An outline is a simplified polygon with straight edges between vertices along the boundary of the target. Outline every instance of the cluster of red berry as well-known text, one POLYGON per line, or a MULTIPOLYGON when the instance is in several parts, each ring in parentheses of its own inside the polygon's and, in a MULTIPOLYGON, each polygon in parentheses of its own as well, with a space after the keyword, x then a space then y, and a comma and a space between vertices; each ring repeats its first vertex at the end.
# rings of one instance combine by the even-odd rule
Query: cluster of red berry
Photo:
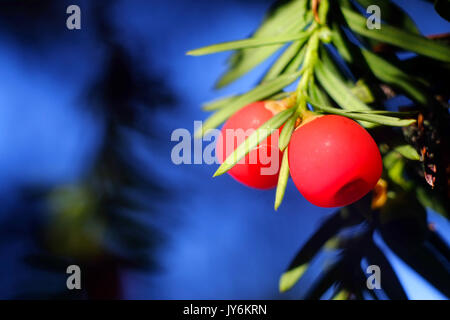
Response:
MULTIPOLYGON (((309 201, 315 205, 322 207, 330 207, 345 206, 358 200, 368 193, 376 184, 382 174, 382 159, 376 143, 367 131, 356 122, 346 117, 334 115, 324 115, 317 117, 310 121, 299 124, 293 133, 288 148, 288 160, 291 177, 301 194, 309 201)), ((247 186, 260 189, 274 188, 277 184, 278 178, 278 173, 271 175, 263 174, 261 169, 268 165, 261 162, 256 153, 262 149, 269 153, 273 152, 278 153, 280 164, 283 155, 278 146, 278 139, 281 127, 270 136, 259 143, 258 147, 249 152, 243 161, 239 162, 228 172, 233 178, 247 186), (248 161, 252 157, 258 161, 248 161)), ((266 102, 260 101, 248 105, 233 115, 224 125, 216 147, 218 158, 221 163, 234 151, 228 148, 230 136, 225 134, 225 130, 241 130, 256 129, 274 116, 274 112, 266 106, 266 102)), ((236 148, 237 140, 231 142, 236 148)))

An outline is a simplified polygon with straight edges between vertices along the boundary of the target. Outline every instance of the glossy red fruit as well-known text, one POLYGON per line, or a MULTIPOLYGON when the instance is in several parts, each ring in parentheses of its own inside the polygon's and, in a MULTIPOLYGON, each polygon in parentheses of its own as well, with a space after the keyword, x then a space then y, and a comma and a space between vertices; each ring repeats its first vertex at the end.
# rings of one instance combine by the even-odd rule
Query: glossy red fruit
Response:
MULTIPOLYGON (((277 186, 279 168, 281 164, 282 154, 278 147, 278 143, 279 129, 264 140, 243 159, 227 172, 236 180, 247 186, 260 189, 268 189, 277 186)), ((216 146, 216 154, 221 164, 251 133, 251 129, 255 130, 275 115, 273 112, 265 106, 265 102, 261 101, 250 104, 246 106, 229 118, 223 127, 216 146), (244 137, 241 133, 243 132, 248 132, 244 137)))
POLYGON ((334 115, 326 115, 315 119, 296 129, 291 138, 288 157, 291 176, 300 193, 309 201, 315 205, 322 207, 332 207, 345 206, 358 200, 368 193, 376 184, 382 174, 382 159, 376 143, 367 131, 356 122, 345 117, 334 115))

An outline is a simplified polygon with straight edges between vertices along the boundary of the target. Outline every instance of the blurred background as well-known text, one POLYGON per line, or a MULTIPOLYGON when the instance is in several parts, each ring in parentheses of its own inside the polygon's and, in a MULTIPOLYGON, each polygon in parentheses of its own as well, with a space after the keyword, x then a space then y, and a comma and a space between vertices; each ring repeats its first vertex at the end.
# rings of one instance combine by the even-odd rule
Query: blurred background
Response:
MULTIPOLYGON (((258 80, 267 63, 229 87, 218 92, 212 89, 214 82, 225 69, 226 53, 196 58, 184 55, 187 50, 214 43, 247 37, 260 23, 273 0, 168 0, 67 1, 63 0, 2 0, 0 7, 0 299, 35 298, 206 299, 298 299, 324 264, 327 255, 317 257, 307 274, 292 291, 278 294, 278 280, 297 250, 333 210, 315 207, 304 200, 290 181, 284 202, 276 214, 273 210, 274 191, 255 191, 238 184, 227 175, 212 180, 216 165, 174 165, 171 160, 171 151, 175 144, 170 138, 173 130, 184 127, 193 133, 193 121, 207 118, 200 108, 202 103, 227 94, 246 91, 258 80), (66 287, 66 267, 72 264, 80 265, 84 289, 68 291, 66 287), (66 8, 73 3, 81 7, 81 30, 68 30, 66 8)), ((445 299, 444 295, 421 278, 379 240, 378 244, 389 258, 410 299, 445 299)), ((413 18, 424 35, 447 32, 450 24, 435 14, 432 4, 419 0, 397 1, 413 18)), ((446 219, 429 210, 428 219, 446 240, 450 241, 450 226, 446 219)))

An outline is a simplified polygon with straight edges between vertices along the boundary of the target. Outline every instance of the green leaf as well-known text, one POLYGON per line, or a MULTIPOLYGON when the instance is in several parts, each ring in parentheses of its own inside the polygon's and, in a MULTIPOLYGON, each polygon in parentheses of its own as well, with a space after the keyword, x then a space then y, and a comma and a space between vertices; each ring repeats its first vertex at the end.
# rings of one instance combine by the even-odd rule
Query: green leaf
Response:
POLYGON ((356 46, 351 43, 348 42, 344 36, 342 32, 338 23, 334 21, 333 20, 331 28, 332 32, 332 42, 338 51, 338 52, 345 61, 352 63, 354 63, 353 58, 353 54, 352 54, 355 50, 356 46))
POLYGON ((348 300, 350 294, 351 293, 344 289, 343 289, 339 291, 335 295, 332 300, 348 300))
POLYGON ((420 160, 420 156, 414 148, 410 145, 406 144, 406 145, 397 146, 394 150, 396 151, 406 158, 410 160, 420 160))
POLYGON ((321 59, 322 63, 329 71, 331 73, 335 76, 343 83, 348 87, 350 88, 350 87, 347 82, 342 72, 336 65, 334 62, 325 46, 320 46, 319 49, 321 59))
POLYGON ((279 283, 279 291, 281 292, 285 292, 292 288, 298 281, 301 278, 308 267, 308 263, 299 266, 295 268, 284 273, 281 277, 279 283))
POLYGON ((329 68, 325 66, 321 61, 317 61, 315 73, 319 82, 326 91, 343 109, 350 110, 370 110, 370 107, 365 104, 355 97, 347 86, 339 78, 339 77, 332 73, 329 68))
POLYGON ((234 96, 230 96, 224 97, 208 102, 204 104, 202 109, 206 111, 213 111, 221 108, 224 107, 231 102, 237 98, 239 96, 232 95, 234 96))
POLYGON ((284 1, 284 3, 280 2, 282 1, 276 3, 276 8, 269 11, 264 20, 258 28, 254 33, 254 37, 280 34, 286 30, 285 27, 292 24, 293 20, 297 20, 300 18, 304 19, 303 15, 305 14, 307 7, 307 3, 302 0, 295 0, 293 1, 284 1))
MULTIPOLYGON (((384 115, 394 117, 416 116, 419 111, 402 111, 402 112, 382 110, 355 110, 347 111, 334 108, 335 110, 342 111, 349 113, 360 113, 367 114, 384 115)), ((325 93, 321 91, 317 85, 314 84, 309 87, 308 92, 310 98, 315 104, 320 106, 324 106, 329 108, 333 108, 330 102, 325 93)))
POLYGON ((196 138, 203 136, 208 130, 215 128, 243 107, 253 102, 261 100, 278 92, 293 82, 300 76, 300 72, 296 72, 291 74, 280 76, 279 78, 263 83, 232 101, 228 106, 219 110, 209 117, 204 123, 201 131, 197 131, 195 134, 196 138))
POLYGON ((359 79, 356 83, 354 87, 350 88, 352 94, 356 96, 359 100, 365 103, 372 103, 376 100, 375 99, 370 89, 367 85, 363 79, 359 79))
MULTIPOLYGON (((245 74, 257 66, 281 48, 283 44, 279 45, 275 45, 256 48, 245 49, 237 51, 232 57, 229 70, 220 78, 216 85, 217 88, 221 88, 231 83, 245 74)), ((268 36, 272 36, 280 34, 295 33, 303 30, 312 20, 312 15, 311 13, 305 16, 303 15, 305 11, 303 7, 292 12, 295 13, 291 19, 287 18, 283 21, 283 26, 274 27, 272 32, 255 33, 254 37, 268 36), (293 17, 294 21, 290 21, 293 17)))
POLYGON ((321 105, 327 106, 331 106, 331 103, 326 94, 320 89, 318 85, 313 82, 308 88, 308 95, 315 101, 321 105))
MULTIPOLYGON (((233 101, 239 97, 239 95, 231 95, 233 96, 228 96, 219 98, 209 102, 205 103, 202 108, 205 111, 213 111, 226 107, 230 106, 232 101, 233 101)), ((268 97, 266 98, 269 99, 274 100, 278 100, 286 98, 292 95, 294 93, 290 92, 286 92, 282 91, 268 97)))
POLYGON ((363 111, 355 112, 343 110, 323 105, 320 105, 316 100, 315 102, 310 96, 307 101, 314 107, 328 113, 344 116, 356 120, 364 121, 364 126, 368 127, 367 126, 366 122, 369 122, 381 125, 393 126, 397 126, 401 127, 410 125, 417 121, 414 119, 405 119, 369 113, 362 113, 363 111))
POLYGON ((327 0, 323 0, 320 4, 318 9, 318 13, 319 21, 322 23, 320 24, 325 24, 327 20, 327 15, 329 11, 329 1, 327 0))
POLYGON ((391 151, 383 157, 383 165, 387 170, 387 174, 390 179, 396 184, 405 190, 409 190, 412 186, 412 182, 404 178, 404 174, 405 162, 403 158, 396 152, 391 151))
MULTIPOLYGON (((365 104, 352 94, 351 90, 347 86, 346 84, 339 79, 339 77, 332 73, 321 61, 317 61, 315 69, 315 73, 318 81, 326 91, 341 108, 348 110, 370 110, 370 107, 365 104)), ((361 124, 369 128, 374 126, 366 122, 362 122, 361 124)))
POLYGON ((298 54, 288 65, 285 72, 288 73, 292 72, 297 71, 303 62, 306 52, 306 46, 303 46, 301 50, 300 50, 298 54))
POLYGON ((368 50, 361 49, 361 52, 374 75, 382 82, 398 87, 414 100, 424 105, 426 105, 429 101, 429 97, 424 92, 424 87, 412 76, 407 74, 402 70, 381 57, 368 50))
POLYGON ((287 147, 283 155, 282 162, 279 174, 277 187, 274 207, 275 211, 276 211, 281 204, 284 197, 285 191, 287 184, 289 176, 288 152, 288 148, 287 147))
POLYGON ((444 202, 446 201, 445 196, 443 197, 437 193, 419 186, 416 189, 416 194, 417 198, 422 205, 426 207, 431 209, 442 216, 448 219, 450 218, 450 213, 446 210, 444 202))
POLYGON ((211 54, 220 52, 225 51, 241 49, 246 48, 251 48, 272 45, 285 43, 297 40, 304 40, 309 36, 309 32, 299 32, 301 33, 293 34, 281 35, 277 36, 260 38, 253 38, 234 41, 217 44, 208 46, 193 50, 187 52, 187 55, 197 56, 211 54))
POLYGON ((355 113, 373 114, 378 115, 383 115, 395 117, 415 116, 418 114, 418 111, 398 111, 378 110, 360 110, 362 111, 357 110, 353 110, 348 112, 355 113))
POLYGON ((342 115, 357 120, 364 121, 360 123, 366 127, 373 127, 373 124, 367 123, 368 122, 384 125, 395 126, 408 126, 416 121, 413 119, 403 119, 375 114, 369 113, 371 112, 370 107, 365 104, 353 95, 350 89, 321 62, 318 61, 315 68, 317 79, 327 92, 345 111, 323 105, 316 101, 310 98, 309 101, 312 105, 326 112, 342 115), (357 111, 355 112, 345 112, 347 111, 357 111))
POLYGON ((383 42, 402 48, 406 50, 415 52, 422 55, 439 60, 450 62, 450 47, 440 42, 434 41, 418 35, 410 33, 386 24, 382 24, 381 29, 368 29, 366 25, 366 18, 363 16, 353 11, 343 7, 341 7, 342 12, 351 30, 361 35, 383 42))
POLYGON ((287 92, 283 91, 278 93, 277 93, 271 96, 270 97, 271 100, 280 100, 288 97, 292 95, 294 93, 292 92, 287 92))
POLYGON ((242 143, 229 155, 215 173, 214 177, 221 175, 228 171, 230 169, 245 156, 263 140, 273 133, 273 131, 279 128, 292 114, 295 110, 292 108, 283 111, 277 114, 262 125, 254 132, 242 143))
POLYGON ((347 86, 352 94, 359 100, 365 103, 371 103, 375 101, 374 97, 367 83, 363 79, 359 79, 354 85, 351 81, 346 79, 340 69, 335 64, 331 55, 325 47, 321 46, 320 50, 323 63, 329 70, 333 74, 343 83, 347 86))
POLYGON ((427 83, 423 79, 411 76, 390 62, 389 62, 380 56, 368 50, 359 47, 350 42, 347 37, 345 37, 337 23, 334 23, 332 27, 333 37, 333 43, 344 60, 353 65, 356 65, 361 70, 365 70, 368 66, 375 77, 379 80, 401 90, 408 96, 415 101, 423 105, 427 105, 430 100, 423 83, 427 83))
POLYGON ((279 141, 279 148, 282 152, 287 147, 291 138, 291 136, 294 130, 295 125, 297 118, 297 113, 294 113, 285 124, 280 134, 279 141))
POLYGON ((253 53, 245 55, 245 59, 243 58, 241 62, 232 67, 223 74, 217 82, 215 86, 218 89, 222 88, 228 85, 241 77, 247 73, 260 64, 273 54, 280 49, 284 45, 278 45, 276 46, 270 46, 262 47, 255 49, 249 49, 252 50, 258 50, 253 53))
POLYGON ((372 52, 357 46, 349 41, 349 39, 345 36, 337 23, 333 23, 332 29, 333 37, 333 43, 344 60, 350 64, 355 66, 362 70, 370 69, 375 77, 381 81, 401 90, 412 99, 420 104, 427 105, 430 99, 429 95, 426 94, 426 89, 423 84, 427 82, 420 78, 411 76, 390 62, 372 52))
POLYGON ((398 153, 390 151, 383 157, 383 164, 385 168, 389 170, 390 169, 394 166, 397 161, 402 160, 400 155, 398 153))
POLYGON ((341 249, 343 248, 342 241, 341 237, 337 236, 335 236, 331 238, 323 245, 323 249, 331 251, 332 250, 341 249))
POLYGON ((262 80, 265 81, 272 80, 278 76, 284 71, 286 67, 298 54, 306 39, 305 39, 292 43, 283 53, 272 66, 266 74, 262 80))

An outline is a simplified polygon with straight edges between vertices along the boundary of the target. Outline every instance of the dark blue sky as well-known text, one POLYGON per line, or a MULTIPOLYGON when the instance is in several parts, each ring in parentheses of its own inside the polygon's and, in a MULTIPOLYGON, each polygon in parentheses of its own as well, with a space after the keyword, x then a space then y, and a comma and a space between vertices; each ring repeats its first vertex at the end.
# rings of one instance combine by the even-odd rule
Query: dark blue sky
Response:
MULTIPOLYGON (((142 54, 145 64, 142 68, 150 68, 163 79, 177 98, 178 106, 172 110, 160 110, 155 116, 162 139, 149 148, 136 140, 136 149, 150 168, 156 168, 156 176, 177 194, 174 201, 161 205, 161 218, 155 223, 164 230, 168 240, 157 252, 163 269, 155 274, 129 272, 125 276, 126 298, 184 299, 238 299, 297 298, 308 283, 302 280, 293 291, 283 295, 278 294, 278 278, 298 249, 332 210, 315 207, 304 200, 290 181, 284 202, 276 214, 273 210, 274 191, 255 191, 242 186, 227 176, 211 179, 216 166, 199 165, 177 166, 170 162, 170 152, 175 143, 170 141, 170 133, 177 128, 186 128, 192 132, 194 120, 203 120, 207 116, 199 109, 202 103, 222 95, 246 91, 256 82, 267 64, 220 92, 212 90, 213 83, 224 70, 227 53, 201 57, 184 56, 187 50, 214 43, 247 37, 257 26, 272 1, 213 1, 153 0, 149 1, 122 1, 115 11, 115 20, 122 41, 142 54)), ((101 51, 89 34, 89 16, 79 34, 66 33, 62 44, 49 45, 38 54, 30 54, 10 37, 0 33, 0 68, 3 78, 0 87, 0 199, 14 201, 15 186, 33 182, 66 183, 76 180, 89 162, 102 131, 80 106, 80 93, 94 75, 101 51)), ((435 14, 430 4, 420 0, 398 2, 411 14, 425 35, 448 31, 449 24, 435 14)), ((389 252, 411 299, 443 298, 437 291, 430 287, 389 252)), ((21 244, 0 246, 0 260, 7 260, 11 271, 21 244)), ((6 296, 5 291, 17 284, 15 278, 0 274, 1 296, 6 296)), ((449 223, 431 213, 430 220, 435 222, 443 234, 449 234, 449 223)), ((0 223, 9 217, 6 211, 0 215, 0 223)))

